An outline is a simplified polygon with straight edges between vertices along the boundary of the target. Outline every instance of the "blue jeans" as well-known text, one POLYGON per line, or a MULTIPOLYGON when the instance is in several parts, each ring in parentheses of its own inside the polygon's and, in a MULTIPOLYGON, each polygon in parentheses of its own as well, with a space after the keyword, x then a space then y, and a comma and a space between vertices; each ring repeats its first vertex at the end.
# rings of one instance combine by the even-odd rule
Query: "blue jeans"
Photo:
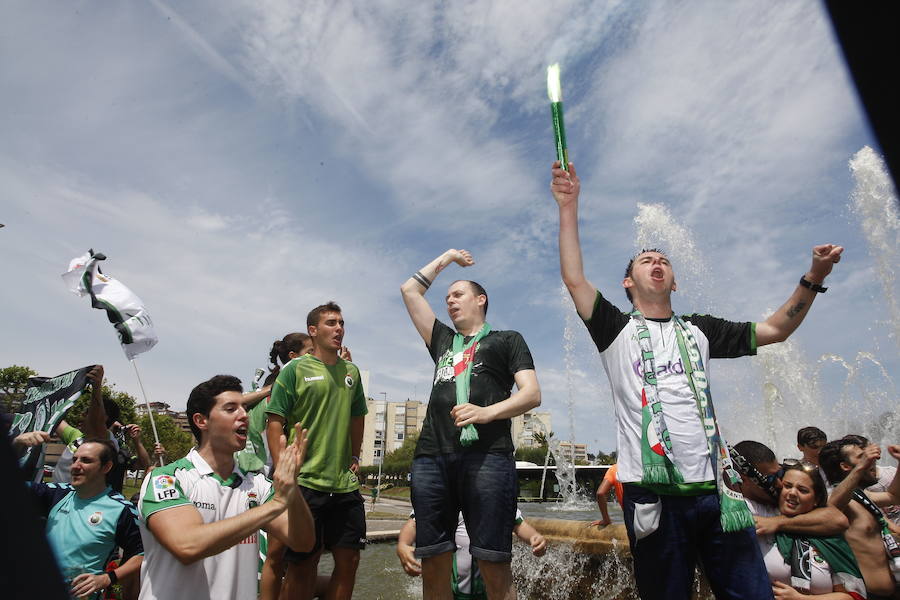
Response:
POLYGON ((412 487, 411 498, 416 520, 416 557, 425 558, 456 550, 455 535, 458 523, 458 514, 462 512, 470 540, 470 553, 475 558, 492 562, 510 562, 518 487, 514 460, 511 454, 502 454, 471 452, 460 452, 433 456, 418 456, 412 462, 412 487))
POLYGON ((771 600, 773 596, 772 587, 758 546, 753 528, 727 534, 721 529, 719 499, 717 493, 686 497, 658 495, 635 484, 624 484, 623 511, 633 558, 636 583, 642 600, 671 599, 690 599, 695 566, 699 562, 717 600, 771 600), (658 529, 638 540, 635 531, 635 505, 652 505, 658 501, 662 502, 658 529))

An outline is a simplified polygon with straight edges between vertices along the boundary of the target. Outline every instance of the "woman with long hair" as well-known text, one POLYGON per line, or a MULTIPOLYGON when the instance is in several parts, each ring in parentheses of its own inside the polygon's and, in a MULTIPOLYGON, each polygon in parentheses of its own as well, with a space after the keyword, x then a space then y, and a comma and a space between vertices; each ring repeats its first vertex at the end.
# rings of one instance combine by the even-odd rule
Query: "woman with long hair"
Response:
MULTIPOLYGON (((866 598, 866 590, 858 565, 850 547, 842 536, 819 537, 778 532, 775 537, 775 543, 764 559, 776 599, 800 599, 815 595, 832 600, 861 600, 866 598)), ((783 516, 790 518, 807 513, 816 508, 826 506, 827 492, 824 481, 817 466, 804 460, 785 466, 779 498, 779 510, 783 516)))

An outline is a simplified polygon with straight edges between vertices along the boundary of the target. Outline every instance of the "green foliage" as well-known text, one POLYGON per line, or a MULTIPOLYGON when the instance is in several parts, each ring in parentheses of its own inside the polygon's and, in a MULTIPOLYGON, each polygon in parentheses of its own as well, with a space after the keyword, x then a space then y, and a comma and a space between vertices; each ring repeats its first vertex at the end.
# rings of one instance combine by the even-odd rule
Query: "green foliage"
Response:
POLYGON ((607 465, 615 464, 617 461, 617 452, 613 451, 608 454, 603 453, 602 451, 598 451, 596 458, 596 464, 607 465))
MULTIPOLYGON (((548 451, 547 446, 535 447, 527 447, 521 446, 515 452, 515 460, 520 461, 530 462, 543 467, 548 451)), ((548 464, 555 464, 551 454, 550 463, 548 464)))
POLYGON ((5 396, 4 400, 5 404, 4 408, 7 413, 13 412, 14 404, 24 397, 24 392, 27 386, 29 377, 36 376, 37 372, 26 366, 11 365, 11 366, 0 369, 0 391, 4 392, 5 396))
MULTIPOLYGON (((190 450, 194 444, 194 439, 192 435, 182 430, 177 424, 174 419, 167 415, 160 415, 154 414, 154 419, 160 441, 166 451, 165 461, 171 462, 185 456, 190 450)), ((158 460, 154 453, 154 446, 155 442, 149 417, 146 415, 139 418, 137 423, 141 428, 141 443, 147 451, 154 466, 158 466, 158 460)))
MULTIPOLYGON (((104 400, 111 400, 117 404, 122 412, 118 421, 124 425, 135 423, 137 418, 135 409, 136 399, 128 393, 115 390, 115 386, 105 382, 102 386, 102 392, 104 400)), ((66 421, 71 425, 79 427, 89 406, 91 398, 91 392, 89 386, 81 395, 66 415, 66 421)))
POLYGON ((382 466, 382 472, 390 474, 402 474, 410 472, 418 437, 417 433, 406 438, 400 448, 388 453, 384 458, 382 466))

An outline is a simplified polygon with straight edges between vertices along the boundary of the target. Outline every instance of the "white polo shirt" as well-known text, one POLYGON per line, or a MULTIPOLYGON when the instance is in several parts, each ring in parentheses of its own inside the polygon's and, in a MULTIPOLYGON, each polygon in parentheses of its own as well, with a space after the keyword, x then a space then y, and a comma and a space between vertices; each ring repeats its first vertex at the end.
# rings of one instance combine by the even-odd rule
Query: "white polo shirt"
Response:
POLYGON ((236 516, 270 499, 275 494, 271 481, 261 474, 243 471, 236 465, 228 480, 222 480, 194 448, 184 458, 152 471, 143 481, 139 504, 140 522, 145 554, 141 575, 140 600, 242 600, 257 597, 257 574, 259 545, 258 532, 221 553, 185 566, 158 542, 146 526, 147 521, 155 514, 168 509, 193 503, 206 524, 236 516))

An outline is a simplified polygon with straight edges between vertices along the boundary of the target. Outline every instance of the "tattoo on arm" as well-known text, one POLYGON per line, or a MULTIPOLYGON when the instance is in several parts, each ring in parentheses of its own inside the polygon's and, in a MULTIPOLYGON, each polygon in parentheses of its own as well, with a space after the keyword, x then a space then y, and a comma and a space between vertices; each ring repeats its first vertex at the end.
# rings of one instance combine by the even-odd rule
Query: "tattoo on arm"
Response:
POLYGON ((796 304, 787 310, 787 314, 788 318, 792 318, 799 314, 806 306, 806 302, 801 301, 796 304))

